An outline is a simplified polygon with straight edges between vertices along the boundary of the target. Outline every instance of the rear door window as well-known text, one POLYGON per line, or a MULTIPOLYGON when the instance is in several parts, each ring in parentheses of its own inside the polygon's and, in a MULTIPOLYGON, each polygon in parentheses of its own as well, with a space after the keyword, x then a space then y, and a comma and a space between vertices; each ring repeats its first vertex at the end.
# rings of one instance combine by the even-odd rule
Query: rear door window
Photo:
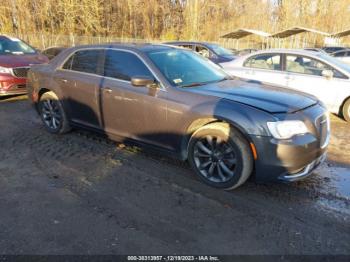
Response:
POLYGON ((101 50, 82 50, 74 53, 64 64, 62 68, 64 69, 81 72, 95 74, 99 74, 100 69, 99 68, 99 61, 101 57, 103 51, 101 50))
POLYGON ((150 71, 142 61, 135 54, 128 52, 116 50, 107 50, 105 55, 104 72, 104 76, 118 79, 128 81, 130 81, 132 77, 139 76, 154 77, 150 71))
POLYGON ((76 71, 96 74, 98 73, 98 69, 99 59, 101 54, 101 50, 83 50, 75 53, 74 56, 72 63, 71 70, 76 71))
POLYGON ((281 55, 279 54, 264 54, 262 55, 258 55, 248 59, 244 64, 245 67, 256 68, 260 69, 277 70, 281 70, 281 55))

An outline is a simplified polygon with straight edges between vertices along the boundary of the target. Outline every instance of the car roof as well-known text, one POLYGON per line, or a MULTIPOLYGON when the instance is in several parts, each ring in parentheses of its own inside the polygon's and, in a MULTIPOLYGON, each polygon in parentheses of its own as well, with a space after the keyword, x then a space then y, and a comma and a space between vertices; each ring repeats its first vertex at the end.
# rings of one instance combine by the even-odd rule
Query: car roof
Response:
POLYGON ((141 43, 104 43, 106 44, 102 44, 82 45, 72 47, 72 49, 95 48, 115 48, 129 50, 137 51, 146 52, 154 50, 162 50, 173 49, 178 48, 173 46, 164 44, 141 43))
POLYGON ((322 47, 322 49, 328 49, 333 48, 331 49, 335 48, 338 48, 343 49, 347 47, 337 46, 324 46, 326 47, 322 47))
POLYGON ((0 35, 0 39, 4 40, 3 39, 9 40, 16 39, 21 40, 15 37, 13 37, 6 35, 0 35))
POLYGON ((315 53, 313 54, 319 53, 310 50, 300 49, 266 49, 264 50, 260 50, 250 54, 248 55, 253 55, 269 53, 289 53, 303 55, 310 55, 310 53, 315 53))
POLYGON ((60 46, 50 46, 52 47, 45 48, 43 51, 55 49, 56 50, 63 50, 68 48, 70 47, 60 46))
POLYGON ((272 54, 280 53, 281 54, 292 54, 297 55, 314 56, 318 56, 322 53, 315 51, 300 49, 266 49, 264 50, 260 50, 247 54, 240 56, 236 59, 237 63, 239 61, 243 61, 248 58, 253 57, 257 55, 272 54))
POLYGON ((321 51, 324 49, 313 47, 306 47, 302 49, 306 50, 310 50, 308 49, 315 50, 321 50, 321 51))
POLYGON ((166 42, 163 44, 171 44, 169 45, 176 44, 189 44, 187 45, 194 44, 210 45, 214 44, 212 43, 208 42, 192 41, 169 41, 171 42, 166 42))

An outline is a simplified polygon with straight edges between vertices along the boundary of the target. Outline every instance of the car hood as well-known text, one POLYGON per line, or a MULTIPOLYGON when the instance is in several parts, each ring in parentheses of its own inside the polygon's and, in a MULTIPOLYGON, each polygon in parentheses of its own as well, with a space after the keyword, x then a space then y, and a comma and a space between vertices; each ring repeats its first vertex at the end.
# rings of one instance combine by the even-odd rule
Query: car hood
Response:
POLYGON ((230 100, 244 104, 272 113, 290 113, 298 111, 318 103, 318 100, 314 97, 301 92, 269 85, 259 84, 253 81, 233 80, 227 80, 220 82, 191 88, 191 91, 201 94, 215 96, 221 98, 230 100))
POLYGON ((47 63, 49 59, 45 56, 41 54, 21 55, 14 55, 8 54, 10 55, 0 55, 0 66, 5 67, 11 68, 14 67, 21 67, 28 66, 32 64, 36 64, 47 63))

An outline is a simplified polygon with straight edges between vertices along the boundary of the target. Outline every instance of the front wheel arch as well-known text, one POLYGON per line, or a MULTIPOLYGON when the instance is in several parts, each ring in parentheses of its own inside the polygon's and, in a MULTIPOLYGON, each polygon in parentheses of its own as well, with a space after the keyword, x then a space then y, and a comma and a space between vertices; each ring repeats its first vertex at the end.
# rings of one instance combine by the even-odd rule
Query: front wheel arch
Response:
POLYGON ((247 134, 247 132, 239 125, 231 121, 228 121, 224 119, 208 117, 206 118, 201 118, 194 121, 191 124, 187 129, 187 132, 185 137, 182 141, 181 152, 181 157, 184 161, 188 159, 188 148, 191 137, 193 136, 196 131, 205 126, 210 124, 217 123, 222 123, 226 124, 238 132, 244 137, 249 144, 253 142, 247 134))
MULTIPOLYGON (((192 168, 196 173, 205 183, 215 187, 230 190, 240 186, 251 176, 254 169, 254 155, 251 149, 250 142, 238 130, 228 123, 220 121, 202 126, 192 134, 191 138, 188 145, 188 160, 192 168), (222 179, 224 178, 221 173, 221 179, 212 181, 208 181, 209 176, 213 177, 211 173, 204 178, 200 173, 203 173, 204 167, 200 169, 201 164, 198 158, 196 147, 199 141, 200 141, 208 135, 213 137, 217 136, 223 138, 221 141, 227 141, 226 145, 221 143, 212 145, 212 152, 207 152, 209 147, 204 151, 207 156, 199 156, 199 158, 204 157, 205 162, 209 156, 209 162, 212 161, 213 170, 211 166, 208 172, 213 172, 216 166, 223 164, 228 171, 227 163, 224 164, 223 151, 219 148, 233 143, 237 150, 234 155, 236 159, 240 159, 237 164, 233 164, 236 171, 231 171, 237 173, 232 176, 234 177, 229 177, 227 181, 222 179), (218 154, 222 157, 216 155, 218 154)), ((219 171, 218 170, 220 176, 220 169, 219 171)))

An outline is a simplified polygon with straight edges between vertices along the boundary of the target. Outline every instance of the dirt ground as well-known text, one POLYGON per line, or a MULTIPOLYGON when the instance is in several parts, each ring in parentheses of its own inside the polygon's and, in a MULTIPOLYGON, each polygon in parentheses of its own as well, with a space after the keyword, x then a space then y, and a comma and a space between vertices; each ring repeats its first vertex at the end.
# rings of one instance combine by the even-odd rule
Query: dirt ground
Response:
POLYGON ((45 131, 39 118, 23 96, 0 100, 0 204, 0 254, 194 254, 350 254, 350 125, 336 117, 332 117, 332 136, 328 160, 312 176, 301 182, 286 184, 258 185, 251 181, 234 191, 228 192, 213 189, 201 183, 184 163, 152 153, 141 152, 138 148, 116 143, 87 131, 75 131, 63 136, 51 135, 45 131))

